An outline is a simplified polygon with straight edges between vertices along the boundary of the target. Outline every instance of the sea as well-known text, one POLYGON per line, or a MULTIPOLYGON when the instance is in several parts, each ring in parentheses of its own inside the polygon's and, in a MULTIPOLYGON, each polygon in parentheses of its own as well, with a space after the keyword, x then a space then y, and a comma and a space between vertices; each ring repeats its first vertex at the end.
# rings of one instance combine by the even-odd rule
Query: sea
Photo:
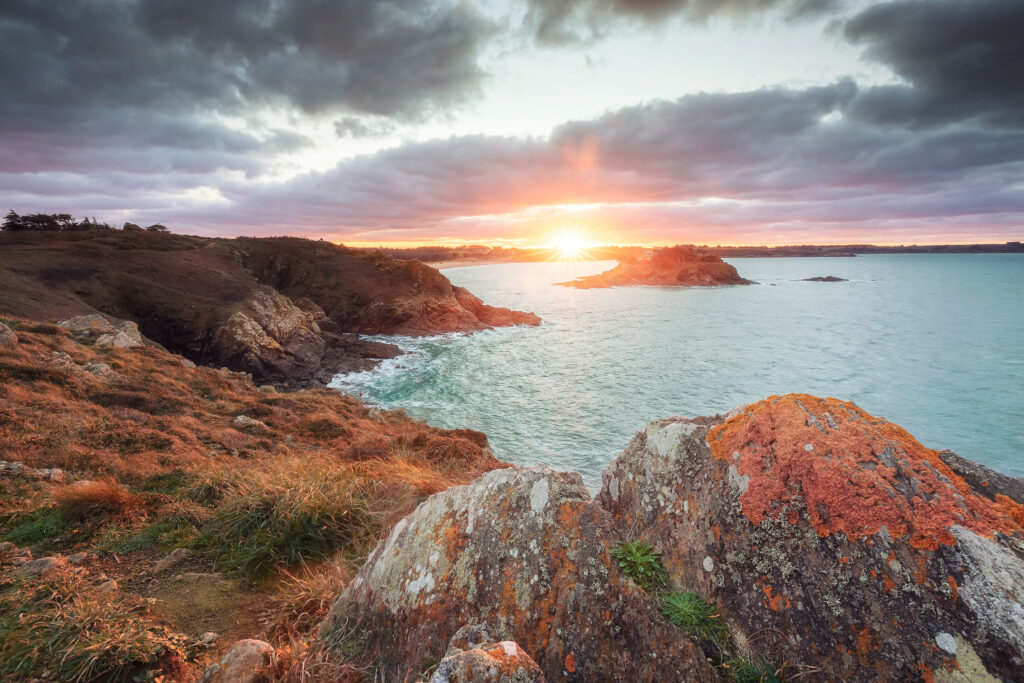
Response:
POLYGON ((497 458, 521 465, 544 463, 555 469, 578 471, 592 490, 599 488, 601 472, 649 420, 661 417, 711 415, 782 393, 801 392, 853 401, 868 412, 901 425, 929 448, 948 449, 1011 476, 1024 477, 1024 254, 918 254, 820 258, 770 258, 728 259, 741 275, 758 285, 703 288, 631 287, 579 290, 553 284, 606 270, 616 262, 558 262, 501 264, 447 269, 443 274, 490 304, 535 312, 544 324, 425 338, 373 337, 399 344, 407 353, 368 372, 337 376, 331 385, 386 409, 400 409, 437 427, 474 429, 487 433, 497 458), (804 278, 832 275, 847 282, 805 282, 804 278))

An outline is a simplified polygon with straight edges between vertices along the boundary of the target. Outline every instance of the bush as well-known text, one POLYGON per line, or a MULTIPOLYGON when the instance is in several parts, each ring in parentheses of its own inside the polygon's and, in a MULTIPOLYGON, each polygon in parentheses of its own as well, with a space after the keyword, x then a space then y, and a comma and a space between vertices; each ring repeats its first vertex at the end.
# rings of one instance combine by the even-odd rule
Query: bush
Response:
POLYGON ((64 520, 70 523, 80 523, 102 515, 115 515, 121 517, 130 517, 141 509, 141 501, 112 479, 97 481, 80 481, 57 490, 53 495, 64 520))
POLYGON ((65 213, 53 214, 33 214, 19 215, 11 209, 5 217, 2 227, 3 231, 39 231, 60 232, 90 230, 107 230, 112 229, 109 224, 96 222, 96 218, 77 220, 70 214, 65 213))
POLYGON ((653 547, 640 541, 619 543, 612 551, 612 555, 619 561, 620 568, 639 586, 647 592, 657 592, 665 587, 667 576, 661 562, 660 555, 653 547))

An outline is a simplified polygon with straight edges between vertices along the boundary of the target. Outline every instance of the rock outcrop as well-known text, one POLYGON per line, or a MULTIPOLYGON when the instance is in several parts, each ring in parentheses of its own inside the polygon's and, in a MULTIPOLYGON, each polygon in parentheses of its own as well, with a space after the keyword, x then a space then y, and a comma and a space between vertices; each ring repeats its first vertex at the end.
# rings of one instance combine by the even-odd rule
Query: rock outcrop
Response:
POLYGON ((741 277, 733 266, 726 263, 720 258, 701 249, 687 246, 655 249, 641 256, 622 260, 613 268, 600 274, 578 278, 574 280, 556 284, 579 289, 602 288, 621 286, 707 286, 756 284, 741 277))
POLYGON ((440 272, 421 263, 398 261, 382 254, 346 248, 326 242, 300 239, 213 239, 131 230, 127 231, 34 234, 5 232, 0 237, 0 312, 32 319, 79 321, 77 331, 99 346, 129 347, 137 344, 158 345, 199 363, 251 373, 259 380, 296 386, 326 385, 338 372, 362 371, 400 353, 398 346, 361 339, 358 334, 427 335, 481 330, 496 326, 540 323, 532 314, 487 306, 463 289, 454 287, 440 272))
POLYGON ((620 539, 609 515, 592 503, 580 476, 538 468, 491 471, 468 485, 451 488, 426 500, 380 543, 334 606, 322 630, 329 644, 342 632, 361 632, 369 655, 387 680, 400 680, 428 658, 439 659, 448 651, 449 639, 464 626, 483 625, 497 641, 513 641, 535 661, 549 680, 586 681, 619 680, 649 681, 714 680, 714 674, 697 646, 668 623, 653 600, 620 571, 610 552, 620 539))
POLYGON ((833 680, 1019 680, 1024 661, 1024 507, 1003 493, 981 491, 976 478, 964 478, 946 463, 950 457, 924 447, 901 428, 845 402, 804 395, 775 396, 724 417, 654 420, 605 471, 597 503, 611 514, 621 528, 629 528, 659 549, 672 582, 719 606, 736 644, 768 662, 783 661, 833 680))
POLYGON ((266 680, 264 675, 268 670, 274 649, 269 643, 261 640, 246 639, 234 643, 219 662, 207 668, 200 677, 199 683, 257 683, 262 680, 266 680))
POLYGON ((806 278, 801 281, 810 282, 818 282, 829 283, 844 282, 848 281, 847 279, 835 276, 822 276, 806 278))
POLYGON ((546 678, 534 660, 513 641, 495 642, 485 627, 475 626, 461 628, 451 640, 447 653, 431 677, 428 683, 546 683, 546 678))
POLYGON ((0 321, 0 347, 14 347, 18 342, 17 336, 11 328, 0 321))

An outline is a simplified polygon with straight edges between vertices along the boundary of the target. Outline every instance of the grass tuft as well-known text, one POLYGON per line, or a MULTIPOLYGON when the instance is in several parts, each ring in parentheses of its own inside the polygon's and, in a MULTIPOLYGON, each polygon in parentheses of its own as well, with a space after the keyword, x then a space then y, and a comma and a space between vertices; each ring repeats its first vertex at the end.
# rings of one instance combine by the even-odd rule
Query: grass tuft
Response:
POLYGON ((784 665, 775 666, 761 660, 754 661, 740 657, 736 657, 723 664, 728 673, 728 678, 735 683, 785 683, 788 679, 784 665))
POLYGON ((612 555, 619 561, 620 568, 639 586, 647 592, 658 592, 666 586, 667 575, 660 558, 660 554, 651 546, 640 541, 619 543, 612 551, 612 555))
POLYGON ((383 495, 378 482, 353 476, 334 476, 319 470, 291 475, 277 475, 285 480, 272 485, 266 477, 255 476, 234 481, 204 527, 197 545, 215 548, 219 567, 226 570, 236 570, 252 579, 261 578, 276 569, 291 567, 324 558, 336 551, 362 556, 376 539, 382 525, 374 511, 383 495))
POLYGON ((727 629, 715 607, 702 599, 696 592, 671 593, 662 599, 662 610, 672 624, 699 640, 708 640, 719 644, 724 642, 728 634, 727 629))
POLYGON ((192 643, 184 636, 152 623, 145 616, 148 606, 144 600, 123 594, 98 594, 80 573, 68 570, 48 573, 45 577, 5 579, 0 585, 0 632, 4 633, 0 650, 0 679, 11 681, 49 680, 76 681, 152 680, 161 672, 174 676, 191 654, 192 643))
POLYGON ((116 516, 122 518, 131 518, 141 511, 141 500, 112 479, 106 479, 97 481, 80 481, 57 490, 52 494, 65 521, 72 524, 88 521, 100 516, 116 516))

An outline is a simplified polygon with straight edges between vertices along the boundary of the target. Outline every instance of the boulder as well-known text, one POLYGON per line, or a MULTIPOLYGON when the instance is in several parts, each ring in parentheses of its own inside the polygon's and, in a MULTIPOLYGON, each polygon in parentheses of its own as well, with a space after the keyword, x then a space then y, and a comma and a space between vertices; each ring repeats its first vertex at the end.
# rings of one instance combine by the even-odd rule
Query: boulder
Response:
POLYGON ((445 656, 452 636, 466 624, 486 624, 495 641, 513 641, 534 659, 548 679, 574 681, 621 680, 624 675, 635 681, 714 680, 714 675, 699 648, 664 619, 655 600, 622 574, 610 551, 621 540, 608 515, 593 503, 579 475, 538 468, 511 468, 489 472, 468 485, 451 488, 428 498, 382 540, 330 611, 322 631, 329 644, 352 629, 364 635, 365 651, 388 681, 419 671, 423 660, 445 656))
POLYGON ((254 428, 260 430, 267 430, 269 429, 267 425, 261 421, 244 415, 239 415, 234 418, 233 423, 236 427, 243 428, 254 428))
POLYGON ((27 577, 32 577, 44 575, 57 570, 66 568, 68 564, 67 560, 63 557, 59 555, 55 555, 25 562, 15 569, 15 573, 27 577))
POLYGON ((597 503, 619 522, 659 549, 674 587, 694 591, 719 607, 736 644, 753 658, 789 663, 789 671, 814 668, 830 680, 951 680, 962 674, 973 680, 1019 679, 1024 662, 1024 508, 1005 495, 984 495, 901 428, 843 401, 803 395, 775 396, 722 417, 652 421, 605 472, 597 503))
POLYGON ((247 639, 239 641, 232 645, 219 662, 207 668, 200 677, 199 683, 256 683, 261 680, 268 667, 274 649, 268 642, 252 639, 247 639))
POLYGON ((160 574, 188 558, 193 554, 192 550, 185 548, 177 548, 169 553, 159 561, 155 563, 150 572, 155 575, 160 574))
MULTIPOLYGON (((464 649, 454 642, 450 645, 447 653, 430 679, 428 683, 545 683, 546 679, 536 662, 513 641, 502 641, 498 642, 483 642, 464 649)), ((462 630, 452 639, 457 640, 462 630)))
POLYGON ((14 331, 4 323, 0 323, 0 347, 14 347, 18 342, 18 338, 14 331))
POLYGON ((72 331, 83 331, 98 332, 108 330, 113 328, 113 324, 103 316, 98 314, 89 314, 77 316, 58 322, 57 325, 72 331))

